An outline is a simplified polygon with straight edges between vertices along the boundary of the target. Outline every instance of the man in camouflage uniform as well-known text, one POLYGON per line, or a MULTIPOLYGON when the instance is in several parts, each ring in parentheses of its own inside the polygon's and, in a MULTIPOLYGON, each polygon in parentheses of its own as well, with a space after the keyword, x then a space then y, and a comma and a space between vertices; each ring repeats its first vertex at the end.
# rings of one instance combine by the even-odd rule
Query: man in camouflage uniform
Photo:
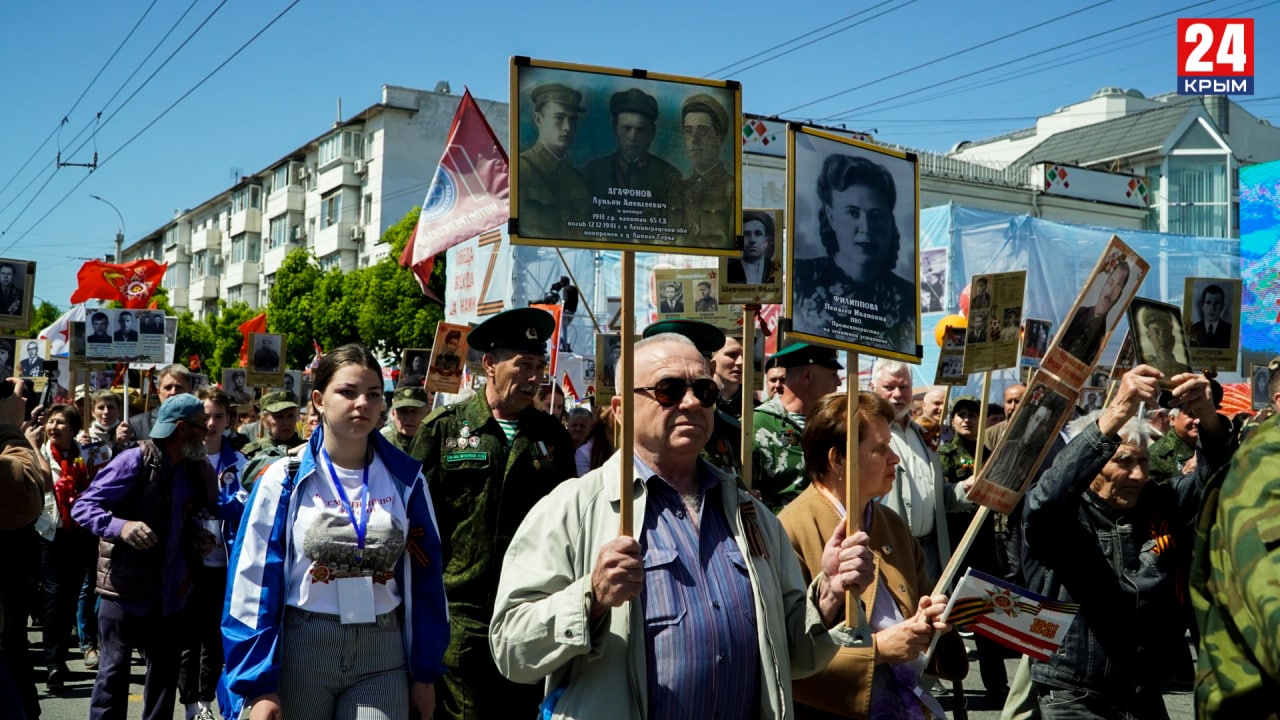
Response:
MULTIPOLYGON (((712 434, 700 455, 715 467, 737 476, 741 475, 741 427, 739 421, 718 405, 712 434)), ((710 364, 713 355, 724 347, 727 341, 724 332, 715 326, 703 321, 688 319, 663 320, 650 325, 642 332, 645 338, 664 333, 675 333, 689 338, 710 364)))
POLYGON ((1184 464, 1195 455, 1195 450, 1199 436, 1199 420, 1190 413, 1175 408, 1170 411, 1172 423, 1171 429, 1150 447, 1149 477, 1152 482, 1163 483, 1188 471, 1183 469, 1184 464))
POLYGON ((399 449, 407 453, 409 452, 414 438, 429 410, 426 391, 421 387, 401 387, 394 391, 389 421, 381 431, 383 436, 399 449))
POLYGON ((766 365, 787 368, 786 382, 781 394, 761 404, 754 410, 753 489, 761 494, 762 501, 776 512, 801 493, 807 485, 803 452, 800 442, 808 412, 819 399, 837 389, 839 382, 838 371, 844 367, 836 360, 836 351, 796 342, 773 355, 766 365))
POLYGON ((572 440, 562 424, 532 404, 540 385, 546 381, 546 343, 555 326, 551 314, 535 308, 520 308, 495 315, 473 329, 467 341, 480 352, 488 383, 470 399, 435 410, 418 429, 409 454, 421 461, 431 494, 442 544, 443 575, 449 602, 451 641, 443 660, 449 671, 437 684, 437 718, 474 719, 534 716, 543 696, 542 686, 511 683, 499 674, 489 650, 488 630, 502 559, 515 531, 531 507, 558 484, 576 473, 572 440))
POLYGON ((1201 636, 1196 687, 1197 717, 1216 718, 1275 717, 1280 691, 1280 603, 1275 581, 1280 575, 1280 557, 1275 539, 1280 536, 1275 499, 1280 492, 1280 426, 1273 422, 1263 427, 1235 453, 1229 472, 1221 474, 1207 485, 1196 537, 1191 576, 1191 595, 1201 636))
POLYGON ((242 452, 251 460, 256 454, 277 446, 288 451, 305 445, 305 439, 298 433, 297 426, 299 414, 299 401, 294 393, 286 391, 277 391, 263 396, 260 401, 261 423, 266 431, 259 439, 246 446, 242 452))
POLYGON ((591 199, 584 176, 568 162, 568 155, 577 132, 579 116, 586 112, 580 92, 560 84, 545 84, 534 88, 531 97, 535 108, 533 120, 538 132, 537 142, 518 156, 519 179, 517 208, 520 234, 529 237, 553 239, 579 239, 590 213, 591 199), (570 226, 569 221, 580 222, 583 226, 570 226))

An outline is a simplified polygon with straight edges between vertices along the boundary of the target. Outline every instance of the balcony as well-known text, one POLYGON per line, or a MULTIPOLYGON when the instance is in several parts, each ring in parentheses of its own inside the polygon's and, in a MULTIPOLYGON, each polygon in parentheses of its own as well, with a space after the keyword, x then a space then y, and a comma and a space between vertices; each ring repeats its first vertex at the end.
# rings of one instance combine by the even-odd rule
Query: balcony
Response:
POLYGON ((317 181, 316 191, 322 194, 341 186, 360 186, 363 181, 363 177, 355 172, 355 159, 345 159, 327 166, 320 171, 317 181))
POLYGON ((189 288, 189 295, 191 303, 200 303, 204 301, 216 299, 219 295, 219 281, 217 277, 209 276, 193 280, 189 288))
POLYGON ((191 239, 191 252, 194 253, 206 250, 212 251, 216 251, 220 249, 220 243, 222 235, 221 230, 216 226, 212 226, 205 229, 192 232, 191 239))
POLYGON ((222 284, 227 287, 231 287, 239 285, 257 285, 259 281, 259 262, 240 262, 238 263, 230 263, 225 266, 221 275, 222 284))
POLYGON ((335 252, 355 252, 358 244, 352 240, 352 223, 338 222, 326 228, 318 230, 312 246, 312 251, 316 257, 323 257, 335 252))
POLYGON ((267 198, 265 211, 266 217, 274 217, 286 212, 303 213, 305 206, 305 188, 299 184, 290 184, 271 193, 267 198))
POLYGON ((260 234, 262 230, 262 211, 256 208, 249 208, 241 212, 232 213, 229 217, 229 226, 228 235, 233 237, 247 232, 260 234))

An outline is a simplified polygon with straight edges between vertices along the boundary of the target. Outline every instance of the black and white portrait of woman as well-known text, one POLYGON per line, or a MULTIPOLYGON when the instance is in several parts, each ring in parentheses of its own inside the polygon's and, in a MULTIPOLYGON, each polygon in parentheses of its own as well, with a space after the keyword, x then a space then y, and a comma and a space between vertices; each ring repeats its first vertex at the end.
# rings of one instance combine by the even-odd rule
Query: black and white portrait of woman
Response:
POLYGON ((792 331, 843 343, 872 353, 919 358, 918 325, 921 298, 918 286, 919 253, 916 238, 917 217, 914 156, 902 156, 843 141, 839 138, 806 130, 795 134, 796 176, 793 183, 795 216, 794 278, 790 280, 792 331))

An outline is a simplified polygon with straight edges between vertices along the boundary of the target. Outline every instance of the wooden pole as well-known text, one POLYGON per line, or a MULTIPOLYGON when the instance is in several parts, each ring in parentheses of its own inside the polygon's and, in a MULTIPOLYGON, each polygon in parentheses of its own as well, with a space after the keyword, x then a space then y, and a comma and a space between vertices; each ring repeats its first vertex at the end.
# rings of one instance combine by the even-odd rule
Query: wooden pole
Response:
POLYGON ((989 370, 984 373, 983 379, 982 392, 980 400, 976 447, 974 456, 973 477, 976 477, 984 457, 984 438, 988 412, 988 400, 990 389, 992 372, 989 370))
POLYGON ((616 389, 620 402, 617 421, 620 434, 619 448, 620 452, 620 535, 633 536, 633 509, 632 504, 634 476, 634 441, 633 432, 634 390, 635 296, 635 261, 633 252, 624 250, 621 254, 622 272, 622 288, 620 340, 622 351, 619 361, 621 365, 620 384, 616 389))
MULTIPOLYGON (((862 512, 858 490, 859 466, 859 426, 857 414, 859 400, 857 383, 858 367, 857 353, 850 351, 848 355, 846 383, 847 389, 845 465, 845 490, 844 497, 846 532, 848 537, 857 532, 862 512)), ((845 621, 850 630, 866 623, 856 595, 852 590, 847 590, 845 601, 845 621)))
POLYGON ((740 424, 740 441, 741 479, 749 490, 752 485, 753 470, 754 420, 751 398, 753 394, 755 372, 754 362, 756 315, 760 307, 756 305, 743 305, 743 326, 742 349, 743 364, 741 389, 742 409, 740 424))

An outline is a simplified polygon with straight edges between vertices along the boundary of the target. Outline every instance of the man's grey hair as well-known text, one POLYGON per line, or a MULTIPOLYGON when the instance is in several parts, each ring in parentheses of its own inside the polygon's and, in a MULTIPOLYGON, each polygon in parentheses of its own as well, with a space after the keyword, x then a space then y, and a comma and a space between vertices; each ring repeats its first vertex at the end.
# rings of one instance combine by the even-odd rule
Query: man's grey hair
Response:
POLYGON ((883 377, 891 375, 899 375, 905 371, 910 380, 911 374, 910 366, 900 361, 884 359, 877 359, 872 367, 871 380, 873 386, 879 383, 883 377))
POLYGON ((191 386, 191 373, 187 366, 177 363, 173 363, 160 370, 157 375, 157 383, 169 376, 175 376, 179 378, 189 387, 191 386))
MULTIPOLYGON (((686 336, 676 333, 668 332, 656 334, 650 337, 641 339, 633 345, 633 358, 637 356, 642 349, 650 345, 665 343, 673 343, 688 346, 697 350, 696 344, 686 336)), ((615 390, 622 387, 622 379, 623 364, 620 360, 614 369, 614 384, 615 390)))
MULTIPOLYGON (((1144 415, 1139 415, 1132 418, 1123 425, 1117 433, 1122 443, 1133 445, 1145 449, 1152 443, 1160 439, 1161 434, 1147 419, 1144 415)), ((1077 419, 1068 424, 1067 429, 1069 437, 1073 439, 1088 426, 1095 424, 1104 411, 1096 410, 1077 419)))

